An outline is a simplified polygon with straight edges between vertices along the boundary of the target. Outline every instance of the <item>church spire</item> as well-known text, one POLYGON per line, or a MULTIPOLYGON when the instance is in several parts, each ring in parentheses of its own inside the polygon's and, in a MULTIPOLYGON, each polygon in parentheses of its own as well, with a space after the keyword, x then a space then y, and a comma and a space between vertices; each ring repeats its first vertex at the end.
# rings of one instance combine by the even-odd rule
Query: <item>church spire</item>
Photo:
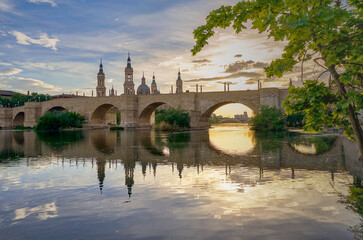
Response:
POLYGON ((131 68, 131 63, 130 52, 128 52, 127 64, 127 68, 131 68))
POLYGON ((103 71, 102 57, 100 60, 99 71, 98 75, 99 74, 104 74, 103 71))
POLYGON ((181 80, 181 76, 180 69, 179 67, 178 74, 178 79, 176 80, 181 80))
POLYGON ((142 84, 146 84, 146 81, 144 76, 144 72, 143 71, 142 84))

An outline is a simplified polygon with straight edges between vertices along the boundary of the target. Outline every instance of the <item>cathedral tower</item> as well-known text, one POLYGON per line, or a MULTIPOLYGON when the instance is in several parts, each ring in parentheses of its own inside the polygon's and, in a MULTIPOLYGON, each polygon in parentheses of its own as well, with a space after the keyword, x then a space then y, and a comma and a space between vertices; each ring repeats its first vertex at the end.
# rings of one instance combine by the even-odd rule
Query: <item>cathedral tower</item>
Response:
POLYGON ((181 75, 180 70, 179 68, 178 75, 178 79, 176 81, 176 93, 182 93, 183 91, 183 83, 181 79, 181 75))
POLYGON ((155 76, 153 72, 153 78, 151 86, 151 94, 160 94, 160 91, 158 91, 155 79, 155 76))
POLYGON ((99 71, 97 75, 97 85, 96 89, 97 97, 106 96, 105 78, 105 73, 104 75, 103 68, 102 60, 101 58, 99 69, 99 71))
POLYGON ((131 66, 131 64, 130 53, 128 53, 127 63, 127 67, 125 69, 125 75, 124 90, 124 94, 127 95, 135 95, 134 85, 133 78, 133 69, 131 66))

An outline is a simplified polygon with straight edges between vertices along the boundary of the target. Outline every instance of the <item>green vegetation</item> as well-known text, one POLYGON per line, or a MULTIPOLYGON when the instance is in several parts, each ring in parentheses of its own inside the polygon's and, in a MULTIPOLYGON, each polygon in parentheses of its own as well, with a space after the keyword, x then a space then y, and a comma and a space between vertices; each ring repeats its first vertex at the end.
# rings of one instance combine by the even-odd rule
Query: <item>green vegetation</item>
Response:
POLYGON ((113 131, 118 130, 124 130, 124 127, 120 126, 112 126, 114 127, 110 127, 109 130, 113 131))
POLYGON ((80 114, 73 112, 67 112, 55 111, 53 112, 49 112, 44 115, 45 116, 40 117, 37 126, 34 128, 38 131, 55 131, 63 129, 72 128, 82 128, 82 125, 85 120, 85 117, 80 115, 80 114))
POLYGON ((326 136, 312 135, 308 137, 306 136, 302 136, 296 137, 290 140, 290 144, 292 144, 310 146, 314 145, 316 152, 312 154, 321 154, 329 150, 337 139, 337 136, 326 136))
POLYGON ((305 118, 305 114, 301 112, 299 113, 294 113, 290 114, 285 117, 286 126, 289 127, 298 128, 302 128, 304 125, 305 118))
POLYGON ((190 127, 190 119, 189 114, 185 111, 179 108, 179 109, 170 108, 166 110, 165 109, 159 110, 157 109, 155 112, 155 124, 154 126, 155 130, 166 131, 179 131, 187 129, 191 128, 190 127))
POLYGON ((284 119, 281 111, 280 110, 275 108, 276 107, 261 106, 260 112, 251 118, 251 122, 252 130, 263 131, 280 131, 284 130, 284 119))
POLYGON ((0 96, 0 102, 3 106, 10 107, 20 106, 24 105, 25 102, 41 102, 45 101, 50 100, 50 96, 49 95, 39 94, 35 92, 34 92, 30 94, 32 95, 26 95, 18 93, 13 94, 10 99, 6 98, 4 98, 0 96))
POLYGON ((12 129, 17 130, 29 130, 33 128, 29 127, 25 127, 21 125, 17 125, 19 126, 16 126, 12 129))
MULTIPOLYGON (((194 30, 194 36, 196 40, 196 44, 192 50, 194 55, 200 51, 208 43, 208 39, 215 34, 214 28, 224 28, 232 26, 237 34, 246 28, 247 23, 251 23, 253 29, 257 29, 260 33, 265 32, 276 41, 283 41, 287 43, 281 58, 275 60, 265 69, 267 77, 282 77, 284 73, 291 71, 298 62, 303 72, 303 63, 307 61, 314 62, 320 69, 322 74, 318 78, 324 73, 330 73, 330 83, 337 91, 332 91, 323 84, 319 84, 318 80, 306 82, 301 90, 295 90, 290 86, 291 96, 284 102, 289 112, 303 112, 307 115, 305 124, 307 124, 306 130, 321 131, 327 124, 343 127, 347 135, 356 139, 361 153, 363 155, 363 132, 358 119, 358 111, 363 108, 362 80, 363 76, 362 72, 363 32, 363 6, 361 1, 353 0, 342 1, 330 0, 313 0, 305 1, 283 0, 279 1, 259 0, 241 1, 233 6, 223 6, 216 10, 212 11, 206 19, 206 24, 201 26, 194 30), (312 101, 305 107, 306 100, 312 101), (316 109, 321 110, 313 113, 316 109), (328 103, 324 102, 328 98, 328 103)), ((301 80, 304 84, 302 73, 301 80)))
POLYGON ((219 122, 221 120, 215 115, 211 115, 208 121, 210 125, 211 124, 215 124, 219 122))
POLYGON ((351 205, 354 211, 358 213, 363 217, 363 189, 362 187, 352 186, 350 188, 350 194, 348 198, 348 201, 351 205))
POLYGON ((116 114, 116 122, 118 126, 121 122, 121 116, 120 112, 117 111, 116 114))

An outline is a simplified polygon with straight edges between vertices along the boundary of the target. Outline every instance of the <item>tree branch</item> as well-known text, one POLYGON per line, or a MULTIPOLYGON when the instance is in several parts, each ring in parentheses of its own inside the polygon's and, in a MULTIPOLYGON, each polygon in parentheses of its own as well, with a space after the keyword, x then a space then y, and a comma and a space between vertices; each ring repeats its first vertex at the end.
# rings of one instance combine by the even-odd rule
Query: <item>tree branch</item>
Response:
POLYGON ((328 70, 328 68, 320 64, 317 60, 322 59, 324 58, 315 58, 314 61, 315 63, 326 70, 328 70))

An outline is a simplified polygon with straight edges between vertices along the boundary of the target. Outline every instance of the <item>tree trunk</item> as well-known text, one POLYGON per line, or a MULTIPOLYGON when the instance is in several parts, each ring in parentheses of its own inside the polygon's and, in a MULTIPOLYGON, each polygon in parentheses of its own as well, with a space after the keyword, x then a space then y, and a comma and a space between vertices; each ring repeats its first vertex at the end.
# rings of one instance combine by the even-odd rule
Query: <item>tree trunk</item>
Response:
MULTIPOLYGON (((358 116, 355 112, 355 107, 351 104, 349 104, 347 111, 350 123, 352 124, 353 131, 355 135, 357 141, 361 156, 361 160, 363 156, 363 132, 361 126, 359 122, 358 116)), ((336 71, 334 66, 327 67, 331 73, 333 77, 333 78, 337 85, 340 93, 344 98, 348 98, 346 96, 346 91, 345 87, 343 83, 339 82, 339 75, 336 71)))

